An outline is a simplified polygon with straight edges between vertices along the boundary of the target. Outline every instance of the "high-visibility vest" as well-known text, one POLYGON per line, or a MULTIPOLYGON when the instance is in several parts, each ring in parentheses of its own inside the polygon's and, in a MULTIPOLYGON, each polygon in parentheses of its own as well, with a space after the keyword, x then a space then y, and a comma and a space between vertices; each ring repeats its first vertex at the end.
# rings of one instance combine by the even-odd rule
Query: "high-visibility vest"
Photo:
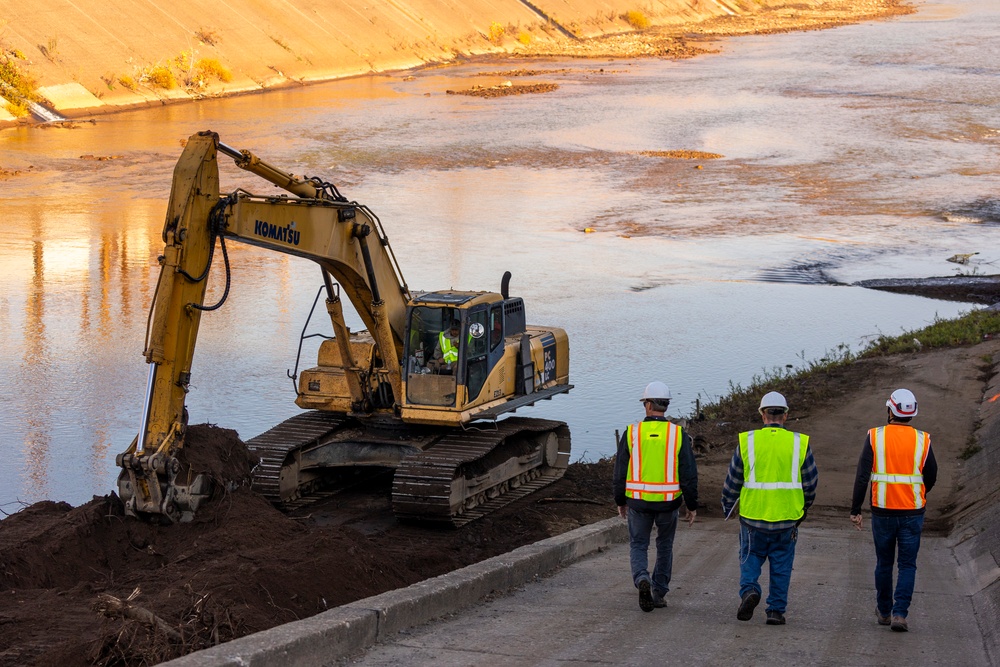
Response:
POLYGON ((448 336, 443 331, 439 333, 439 343, 442 354, 443 361, 447 363, 455 363, 458 359, 458 348, 453 344, 448 336))
POLYGON ((630 455, 630 464, 625 488, 627 497, 652 502, 664 502, 673 500, 681 496, 678 472, 679 453, 682 443, 682 427, 667 421, 657 421, 653 420, 640 422, 627 426, 626 434, 630 455))
POLYGON ((804 494, 801 481, 801 466, 808 453, 808 436, 777 427, 767 427, 753 431, 741 433, 739 437, 740 452, 744 465, 744 480, 740 497, 740 514, 743 518, 771 522, 798 520, 804 515, 804 494))
POLYGON ((930 435, 904 424, 890 424, 869 430, 869 442, 873 452, 871 503, 873 507, 897 510, 922 509, 925 505, 925 491, 922 472, 930 447, 930 435))

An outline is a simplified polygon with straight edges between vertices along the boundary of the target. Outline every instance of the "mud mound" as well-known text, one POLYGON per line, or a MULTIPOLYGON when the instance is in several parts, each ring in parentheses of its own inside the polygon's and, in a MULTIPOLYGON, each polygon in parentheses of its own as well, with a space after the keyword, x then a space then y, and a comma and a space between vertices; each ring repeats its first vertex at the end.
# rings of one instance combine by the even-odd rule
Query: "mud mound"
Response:
POLYGON ((351 496, 338 496, 298 517, 284 515, 248 488, 250 471, 255 461, 234 431, 203 425, 189 427, 181 462, 194 472, 209 473, 218 483, 213 496, 191 523, 160 527, 125 516, 121 500, 113 493, 77 507, 50 501, 35 503, 0 522, 0 665, 148 665, 444 573, 564 531, 615 515, 610 492, 610 463, 571 465, 564 479, 460 530, 443 530, 397 524, 388 505, 391 479, 351 496))

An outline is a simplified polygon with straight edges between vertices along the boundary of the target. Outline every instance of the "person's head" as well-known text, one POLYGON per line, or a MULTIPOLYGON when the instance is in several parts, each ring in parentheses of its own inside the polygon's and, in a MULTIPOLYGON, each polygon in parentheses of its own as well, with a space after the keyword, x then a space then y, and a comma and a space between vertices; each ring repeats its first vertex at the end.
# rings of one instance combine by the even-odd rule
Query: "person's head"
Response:
POLYGON ((449 332, 452 337, 458 336, 460 331, 460 321, 456 319, 451 321, 449 332))
POLYGON ((886 403, 889 422, 908 422, 918 413, 917 402, 914 394, 908 389, 901 388, 892 392, 886 403))
POLYGON ((783 424, 786 418, 789 409, 786 399, 781 393, 771 391, 764 395, 761 400, 758 410, 765 424, 783 424))
POLYGON ((653 413, 664 414, 668 408, 671 397, 670 391, 666 383, 655 381, 647 385, 640 400, 644 405, 648 414, 653 413))

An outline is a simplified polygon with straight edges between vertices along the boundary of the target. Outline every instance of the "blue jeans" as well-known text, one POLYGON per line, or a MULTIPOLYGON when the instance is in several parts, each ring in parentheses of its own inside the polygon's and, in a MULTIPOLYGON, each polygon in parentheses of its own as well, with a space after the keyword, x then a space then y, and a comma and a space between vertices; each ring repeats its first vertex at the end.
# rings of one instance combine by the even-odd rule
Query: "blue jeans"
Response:
POLYGON ((672 548, 677 525, 678 511, 652 511, 638 510, 628 507, 628 524, 630 539, 630 563, 634 583, 637 587, 642 579, 651 580, 652 590, 662 596, 668 592, 672 569, 672 548), (648 552, 651 532, 654 524, 657 528, 656 547, 656 557, 652 579, 648 571, 648 552))
POLYGON ((740 597, 753 590, 759 595, 763 592, 758 582, 765 559, 769 562, 769 590, 766 611, 785 612, 798 532, 795 527, 782 530, 770 531, 751 528, 741 522, 740 527, 740 597))
POLYGON ((872 514, 871 521, 877 561, 874 573, 875 577, 877 610, 881 616, 898 616, 906 619, 915 582, 916 562, 924 519, 924 515, 902 516, 877 516, 872 514), (898 571, 895 593, 893 593, 893 562, 897 561, 898 571))

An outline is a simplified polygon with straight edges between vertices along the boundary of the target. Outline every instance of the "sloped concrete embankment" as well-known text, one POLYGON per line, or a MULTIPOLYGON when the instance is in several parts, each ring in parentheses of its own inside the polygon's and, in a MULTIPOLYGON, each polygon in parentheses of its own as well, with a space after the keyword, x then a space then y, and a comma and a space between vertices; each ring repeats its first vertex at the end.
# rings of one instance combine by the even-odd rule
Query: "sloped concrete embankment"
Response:
MULTIPOLYGON (((365 0, 319 0, 312 2, 261 3, 250 0, 209 1, 179 0, 151 0, 141 3, 108 3, 101 0, 54 0, 39 5, 1 1, 0 58, 6 58, 37 83, 44 104, 65 117, 78 117, 138 106, 247 92, 452 61, 462 56, 512 52, 527 44, 558 43, 635 30, 627 19, 630 10, 653 26, 674 25, 753 11, 754 3, 746 11, 730 0, 646 0, 641 3, 601 0, 415 0, 405 3, 372 3, 365 0)), ((0 97, 0 126, 16 122, 0 97)))
POLYGON ((979 414, 979 425, 974 442, 969 443, 966 452, 970 453, 959 476, 959 486, 953 507, 948 508, 948 515, 955 523, 950 538, 962 576, 961 580, 966 582, 976 616, 991 664, 1000 664, 1000 510, 1000 435, 1000 374, 995 374, 988 384, 979 414))

